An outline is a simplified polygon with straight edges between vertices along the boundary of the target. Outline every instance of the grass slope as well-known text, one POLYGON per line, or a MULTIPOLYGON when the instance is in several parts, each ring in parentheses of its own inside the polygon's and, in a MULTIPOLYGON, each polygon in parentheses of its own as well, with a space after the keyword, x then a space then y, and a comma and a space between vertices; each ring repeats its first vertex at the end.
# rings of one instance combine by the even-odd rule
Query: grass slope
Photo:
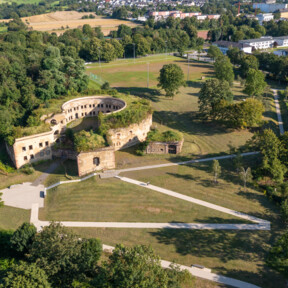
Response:
POLYGON ((121 181, 116 179, 101 180, 95 177, 84 182, 68 185, 61 185, 54 189, 48 191, 48 195, 45 201, 45 208, 40 210, 40 215, 41 219, 50 220, 76 221, 117 222, 182 222, 219 223, 241 223, 246 222, 239 218, 213 210, 178 199, 164 195, 160 193, 121 181))

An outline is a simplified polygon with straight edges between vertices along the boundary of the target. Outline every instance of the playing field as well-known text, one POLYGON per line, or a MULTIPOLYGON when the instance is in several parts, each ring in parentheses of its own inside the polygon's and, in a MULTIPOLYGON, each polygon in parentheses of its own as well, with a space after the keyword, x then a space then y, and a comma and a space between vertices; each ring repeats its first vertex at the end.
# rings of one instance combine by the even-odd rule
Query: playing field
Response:
MULTIPOLYGON (((55 32, 58 34, 64 33, 63 32, 68 29, 81 28, 84 24, 88 24, 92 27, 96 27, 100 26, 104 35, 108 35, 111 30, 117 30, 117 28, 120 24, 124 24, 131 27, 135 27, 140 25, 129 21, 108 18, 108 17, 99 16, 93 15, 97 18, 93 19, 81 19, 82 16, 87 15, 94 14, 90 12, 88 12, 66 11, 59 11, 55 12, 44 14, 27 17, 22 18, 23 22, 25 23, 34 30, 41 31, 55 32)), ((6 22, 10 20, 0 20, 6 22)))

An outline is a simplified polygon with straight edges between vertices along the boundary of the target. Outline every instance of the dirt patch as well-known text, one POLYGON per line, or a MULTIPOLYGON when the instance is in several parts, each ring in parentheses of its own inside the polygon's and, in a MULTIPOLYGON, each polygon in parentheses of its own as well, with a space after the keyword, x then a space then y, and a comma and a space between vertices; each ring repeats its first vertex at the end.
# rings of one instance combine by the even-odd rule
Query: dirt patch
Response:
POLYGON ((172 210, 170 209, 166 209, 162 208, 162 209, 155 207, 149 207, 137 206, 134 208, 141 210, 145 210, 149 212, 149 213, 158 214, 162 212, 167 213, 172 213, 172 210))
MULTIPOLYGON (((116 30, 119 25, 124 24, 131 27, 135 27, 139 25, 133 22, 129 21, 115 19, 111 19, 106 17, 98 16, 94 19, 80 19, 85 15, 89 15, 94 13, 88 12, 66 11, 58 11, 50 13, 21 18, 24 23, 28 24, 28 26, 34 30, 41 31, 55 32, 59 34, 63 33, 65 30, 63 29, 68 29, 81 28, 84 24, 88 24, 92 27, 96 27, 100 26, 104 34, 108 35, 111 30, 116 30)), ((1 20, 0 22, 6 22, 11 20, 1 20)))

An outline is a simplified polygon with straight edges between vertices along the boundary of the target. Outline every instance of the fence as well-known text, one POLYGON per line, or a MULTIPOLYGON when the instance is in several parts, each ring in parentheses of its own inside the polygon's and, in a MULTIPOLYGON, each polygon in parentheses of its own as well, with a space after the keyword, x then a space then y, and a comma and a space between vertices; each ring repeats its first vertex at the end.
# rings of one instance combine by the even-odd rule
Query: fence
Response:
POLYGON ((106 82, 98 75, 96 75, 90 72, 89 77, 90 79, 100 85, 102 85, 106 82))

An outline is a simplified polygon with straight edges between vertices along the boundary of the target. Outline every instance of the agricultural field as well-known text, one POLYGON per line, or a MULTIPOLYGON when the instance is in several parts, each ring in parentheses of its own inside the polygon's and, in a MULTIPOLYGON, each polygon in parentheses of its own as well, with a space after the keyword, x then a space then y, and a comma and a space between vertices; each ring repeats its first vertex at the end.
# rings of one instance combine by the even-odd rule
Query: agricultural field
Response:
MULTIPOLYGON (((34 30, 40 31, 55 32, 58 34, 62 34, 67 29, 81 28, 84 24, 88 24, 92 27, 101 27, 102 31, 104 35, 108 35, 111 30, 117 30, 118 25, 124 24, 131 27, 135 27, 140 25, 129 21, 113 19, 107 17, 99 16, 95 15, 96 19, 80 19, 85 15, 89 15, 94 13, 89 12, 65 11, 58 11, 50 13, 21 18, 24 23, 25 23, 34 30)), ((2 22, 6 22, 10 20, 2 20, 2 22)))

